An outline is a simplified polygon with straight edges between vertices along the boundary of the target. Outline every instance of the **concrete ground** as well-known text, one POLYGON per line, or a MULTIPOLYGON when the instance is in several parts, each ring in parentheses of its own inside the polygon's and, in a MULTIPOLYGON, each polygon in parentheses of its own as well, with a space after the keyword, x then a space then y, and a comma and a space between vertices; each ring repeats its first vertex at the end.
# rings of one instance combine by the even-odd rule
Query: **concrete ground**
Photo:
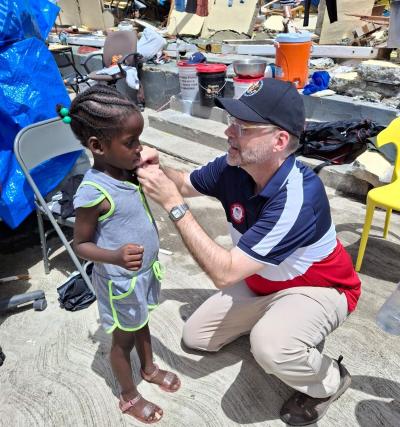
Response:
MULTIPOLYGON (((58 308, 56 289, 74 268, 55 237, 51 242, 59 248, 53 256, 51 273, 45 276, 33 223, 25 227, 25 234, 18 245, 9 239, 1 246, 0 277, 29 273, 31 280, 0 285, 0 297, 37 289, 44 289, 49 305, 44 312, 34 312, 29 306, 0 316, 0 343, 7 358, 0 370, 0 426, 90 426, 143 425, 124 415, 118 409, 118 388, 112 374, 107 355, 110 347, 110 337, 100 327, 96 303, 87 309, 73 313, 58 308)), ((132 354, 135 378, 143 395, 163 407, 165 414, 159 426, 186 427, 251 425, 256 426, 284 426, 279 419, 279 408, 292 391, 275 377, 264 374, 252 358, 247 337, 242 337, 216 354, 190 353, 181 347, 181 332, 185 320, 214 290, 212 283, 195 263, 186 250, 166 214, 154 205, 153 211, 160 230, 162 248, 171 251, 171 255, 160 254, 167 271, 163 286, 161 305, 153 314, 150 324, 156 362, 179 373, 183 387, 175 394, 167 394, 139 379, 137 356, 132 354)), ((374 318, 379 308, 400 279, 400 222, 398 214, 393 216, 388 241, 381 238, 384 213, 377 210, 362 270, 363 293, 357 309, 339 330, 335 331, 325 342, 325 351, 335 359, 340 353, 353 377, 351 388, 331 407, 318 426, 399 427, 400 421, 400 338, 387 335, 376 326, 374 318)), ((334 221, 340 238, 355 260, 365 212, 364 204, 340 196, 328 189, 334 221)), ((214 240, 227 248, 230 244, 223 211, 216 201, 203 197, 189 201, 194 214, 214 240)), ((168 164, 189 169, 188 165, 163 156, 168 164)))

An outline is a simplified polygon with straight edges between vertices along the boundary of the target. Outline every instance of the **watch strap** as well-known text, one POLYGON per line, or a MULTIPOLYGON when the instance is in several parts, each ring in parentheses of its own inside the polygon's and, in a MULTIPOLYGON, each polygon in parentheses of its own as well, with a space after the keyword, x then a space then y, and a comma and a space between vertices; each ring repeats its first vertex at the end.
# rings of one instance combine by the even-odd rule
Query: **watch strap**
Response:
POLYGON ((173 207, 169 212, 169 216, 171 220, 175 222, 181 219, 189 209, 189 206, 185 203, 178 205, 173 207), (180 214, 178 217, 173 215, 172 211, 176 211, 178 210, 180 214))

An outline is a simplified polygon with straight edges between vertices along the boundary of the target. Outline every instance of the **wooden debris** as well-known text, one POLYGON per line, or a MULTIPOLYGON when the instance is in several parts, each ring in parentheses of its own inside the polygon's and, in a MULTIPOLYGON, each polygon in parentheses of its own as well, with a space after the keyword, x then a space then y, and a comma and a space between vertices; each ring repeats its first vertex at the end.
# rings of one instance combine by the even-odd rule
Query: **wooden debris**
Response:
POLYGON ((389 23, 390 17, 378 16, 369 15, 351 14, 345 14, 345 15, 354 17, 358 17, 361 20, 375 24, 382 25, 387 25, 388 27, 389 23))
POLYGON ((3 278, 0 278, 0 283, 5 283, 13 281, 22 280, 29 280, 30 278, 30 276, 28 275, 19 275, 15 276, 11 276, 3 278))

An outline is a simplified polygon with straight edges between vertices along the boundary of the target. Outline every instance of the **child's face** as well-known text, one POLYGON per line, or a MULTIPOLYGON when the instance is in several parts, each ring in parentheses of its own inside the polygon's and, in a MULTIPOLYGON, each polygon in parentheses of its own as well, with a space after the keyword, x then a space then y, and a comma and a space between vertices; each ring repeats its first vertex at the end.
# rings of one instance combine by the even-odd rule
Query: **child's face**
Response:
POLYGON ((131 113, 126 119, 126 120, 122 126, 120 134, 112 139, 111 144, 103 144, 103 149, 104 161, 115 168, 131 171, 137 168, 140 162, 140 152, 142 151, 142 147, 139 141, 139 137, 143 130, 144 123, 142 115, 139 113, 131 113))

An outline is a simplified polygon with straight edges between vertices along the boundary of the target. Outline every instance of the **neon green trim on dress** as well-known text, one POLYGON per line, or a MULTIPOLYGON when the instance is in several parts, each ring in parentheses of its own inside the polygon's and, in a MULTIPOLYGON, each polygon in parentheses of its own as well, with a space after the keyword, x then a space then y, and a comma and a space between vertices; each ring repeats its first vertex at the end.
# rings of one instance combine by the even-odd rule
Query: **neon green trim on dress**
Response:
POLYGON ((95 206, 104 200, 107 197, 103 194, 98 197, 98 198, 91 202, 81 207, 86 208, 87 208, 95 206))
POLYGON ((147 203, 147 201, 140 185, 137 185, 129 181, 125 181, 123 182, 134 187, 139 193, 140 198, 143 206, 144 206, 146 213, 149 218, 151 223, 153 223, 153 217, 152 217, 150 209, 147 203))
MULTIPOLYGON (((122 326, 119 321, 117 311, 114 305, 114 300, 119 300, 123 299, 127 297, 134 291, 136 284, 137 276, 133 276, 131 280, 130 286, 128 291, 119 295, 113 295, 112 288, 113 281, 111 280, 108 281, 109 291, 109 297, 112 314, 114 322, 113 326, 106 331, 107 333, 111 333, 117 328, 127 332, 134 332, 141 329, 148 323, 150 315, 148 313, 146 320, 142 324, 137 327, 133 328, 127 328, 122 326)), ((165 274, 165 269, 158 260, 155 260, 151 266, 154 274, 158 281, 162 281, 165 274)), ((148 304, 147 306, 150 312, 159 306, 159 304, 148 304)))
POLYGON ((132 277, 129 290, 127 292, 117 295, 112 295, 112 299, 115 300, 119 300, 123 299, 127 297, 133 292, 136 285, 137 276, 133 276, 135 277, 132 277))
POLYGON ((107 335, 108 334, 110 334, 117 328, 122 330, 126 332, 135 332, 141 329, 145 326, 146 326, 149 321, 150 315, 148 315, 147 318, 143 324, 136 328, 127 328, 123 327, 119 324, 115 323, 114 324, 110 329, 106 330, 107 335))
POLYGON ((165 273, 165 269, 162 265, 158 260, 155 260, 152 265, 153 272, 158 281, 162 281, 164 277, 165 273))
POLYGON ((110 210, 98 218, 98 221, 102 221, 106 219, 112 215, 114 213, 115 209, 115 204, 112 198, 106 189, 105 189, 100 185, 95 182, 91 181, 83 181, 80 186, 87 185, 88 185, 92 186, 100 191, 109 202, 110 204, 110 210))
MULTIPOLYGON (((158 281, 160 282, 163 280, 165 273, 165 269, 162 265, 158 260, 155 260, 152 265, 152 269, 155 276, 158 281)), ((158 307, 160 305, 158 304, 148 304, 147 306, 150 311, 151 311, 158 307)))
POLYGON ((153 218, 149 207, 145 196, 140 185, 139 184, 138 189, 141 200, 142 203, 145 209, 146 213, 149 218, 150 222, 153 223, 153 218))
POLYGON ((113 295, 112 290, 112 280, 108 280, 109 292, 109 297, 114 323, 112 327, 105 332, 111 333, 117 328, 127 332, 134 332, 141 329, 148 323, 149 319, 149 313, 146 319, 142 324, 137 327, 131 328, 124 327, 119 323, 118 315, 113 302, 115 300, 120 300, 129 296, 133 291, 135 287, 136 281, 136 276, 131 279, 130 289, 126 292, 117 296, 113 295))

